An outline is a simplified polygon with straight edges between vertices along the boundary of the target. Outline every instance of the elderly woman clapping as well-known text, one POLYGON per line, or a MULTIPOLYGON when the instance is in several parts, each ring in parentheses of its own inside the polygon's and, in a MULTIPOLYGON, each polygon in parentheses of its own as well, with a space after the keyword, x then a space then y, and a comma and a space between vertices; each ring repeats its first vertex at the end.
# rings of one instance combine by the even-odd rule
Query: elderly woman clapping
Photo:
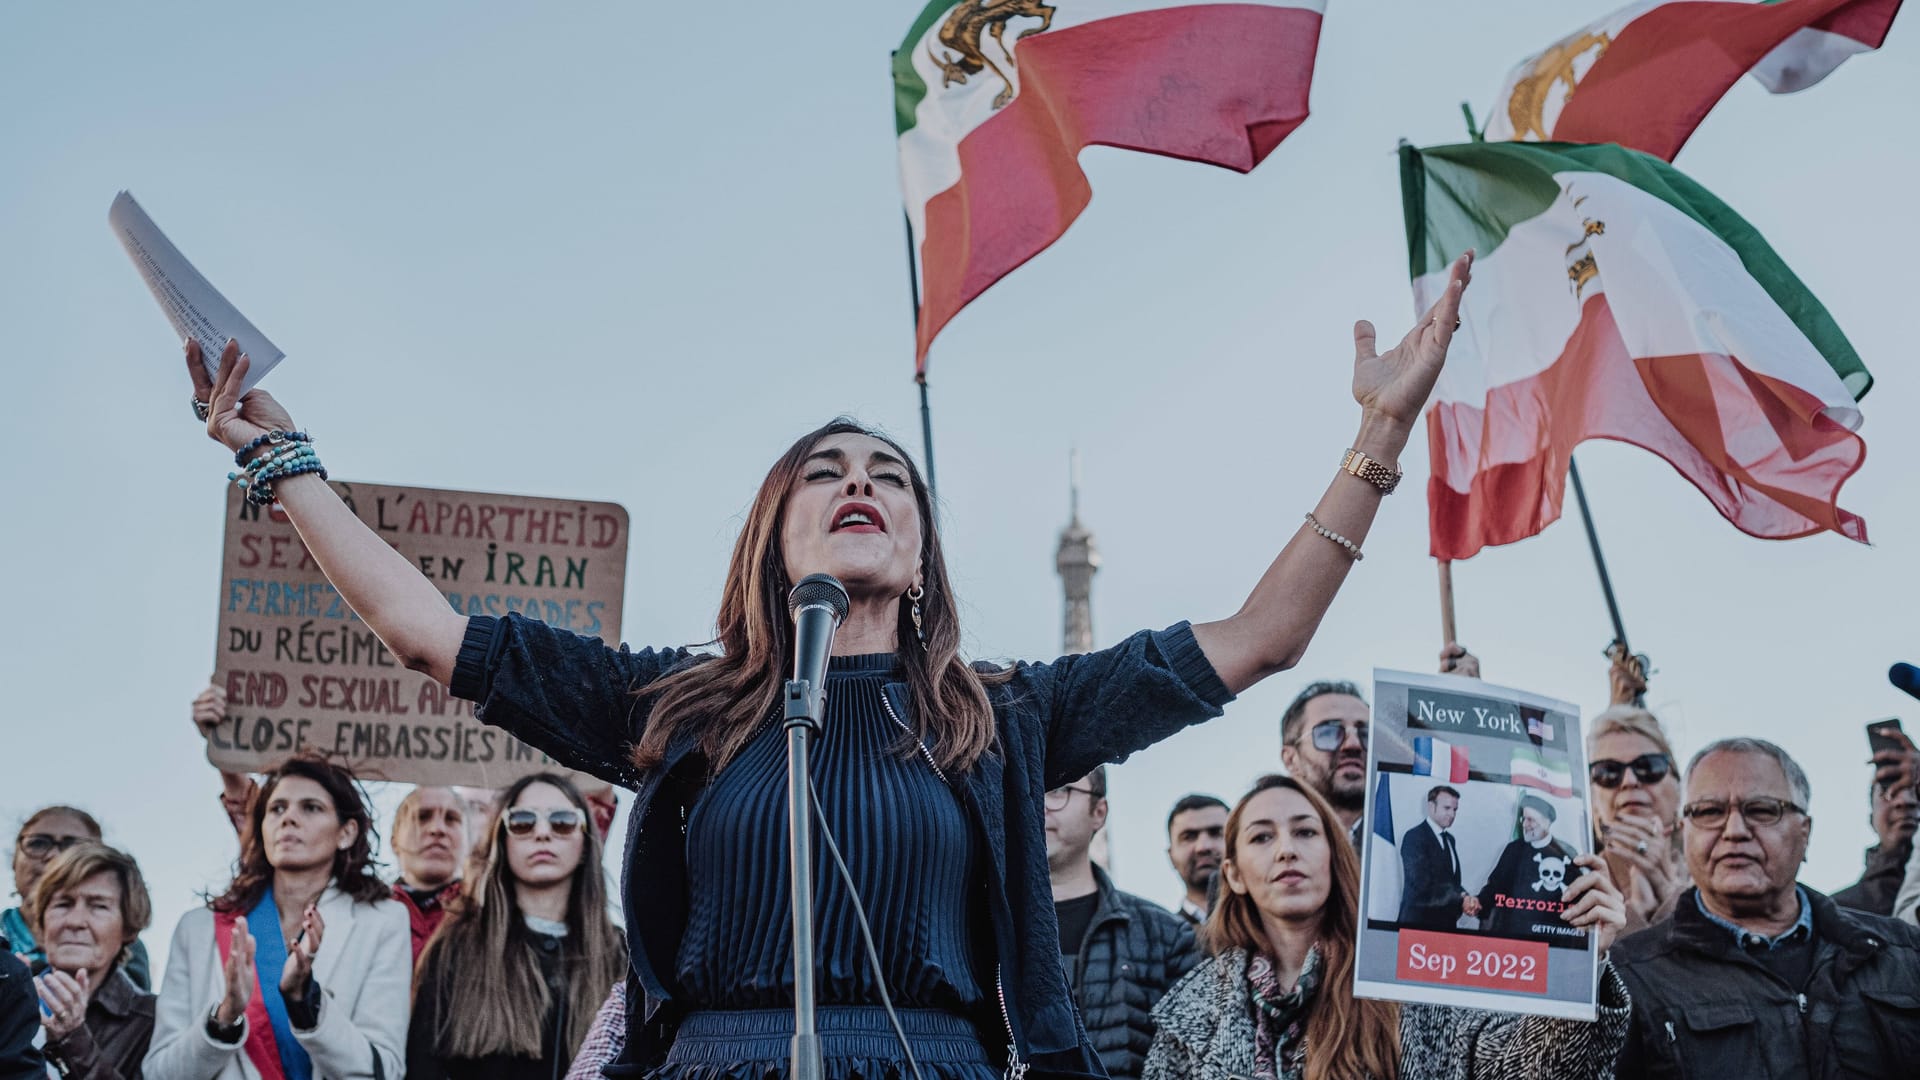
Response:
POLYGON ((46 969, 35 978, 46 1036, 45 1056, 66 1080, 132 1080, 139 1076, 154 1026, 155 997, 136 986, 124 969, 134 942, 151 921, 152 906, 143 876, 131 856, 97 843, 83 843, 62 853, 40 874, 24 908, 45 956, 46 969))

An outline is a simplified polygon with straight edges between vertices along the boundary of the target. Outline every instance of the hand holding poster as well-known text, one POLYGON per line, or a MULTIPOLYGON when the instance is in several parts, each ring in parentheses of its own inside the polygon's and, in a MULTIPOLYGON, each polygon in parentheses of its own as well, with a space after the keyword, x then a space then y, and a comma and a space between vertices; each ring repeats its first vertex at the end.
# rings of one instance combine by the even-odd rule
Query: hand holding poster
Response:
POLYGON ((1366 916, 1356 949, 1356 995, 1590 1020, 1594 1018, 1599 955, 1589 934, 1561 919, 1567 892, 1586 870, 1574 860, 1592 850, 1584 773, 1584 752, 1576 706, 1467 678, 1377 670, 1369 759, 1367 828, 1362 860, 1362 909, 1366 916))
MULTIPOLYGON (((401 665, 329 583, 284 515, 247 504, 239 487, 228 486, 215 682, 227 691, 227 715, 209 734, 208 759, 227 771, 265 771, 299 750, 318 750, 367 779, 496 788, 534 771, 564 771, 544 755, 474 718, 472 703, 451 697, 446 687, 401 665)), ((469 615, 518 613, 587 636, 619 640, 628 530, 628 514, 616 504, 341 482, 331 484, 357 516, 436 584, 454 610, 469 615)))

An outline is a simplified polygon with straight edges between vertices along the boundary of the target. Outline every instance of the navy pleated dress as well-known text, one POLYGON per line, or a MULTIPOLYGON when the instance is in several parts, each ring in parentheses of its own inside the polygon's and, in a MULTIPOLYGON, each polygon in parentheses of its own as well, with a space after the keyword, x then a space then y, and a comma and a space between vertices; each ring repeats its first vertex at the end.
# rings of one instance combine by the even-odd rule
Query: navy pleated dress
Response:
MULTIPOLYGON (((999 1035, 984 884, 984 852, 957 795, 885 705, 881 688, 894 671, 892 653, 830 659, 824 731, 813 741, 810 768, 820 804, 865 906, 892 999, 926 1080, 998 1080, 982 1039, 999 1035)), ((686 819, 689 914, 674 973, 676 995, 690 1007, 664 1064, 649 1080, 763 1080, 787 1076, 792 1035, 793 969, 787 837, 787 739, 783 725, 772 719, 703 791, 686 819)), ((883 1013, 848 891, 816 836, 817 1003, 826 1077, 839 1080, 911 1078, 897 1037, 883 1013)))

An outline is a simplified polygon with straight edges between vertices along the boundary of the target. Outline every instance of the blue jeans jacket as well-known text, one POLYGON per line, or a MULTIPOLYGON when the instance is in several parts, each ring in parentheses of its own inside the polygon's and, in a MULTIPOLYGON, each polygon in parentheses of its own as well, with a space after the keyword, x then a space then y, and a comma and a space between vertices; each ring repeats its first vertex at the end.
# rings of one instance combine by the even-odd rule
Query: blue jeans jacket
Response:
MULTIPOLYGON (((1062 970, 1044 839, 1043 794, 1220 713, 1230 695, 1184 622, 1160 632, 1141 631, 1110 648, 1046 663, 1019 663, 1008 682, 988 688, 999 735, 998 747, 958 780, 962 802, 987 846, 989 904, 1008 1039, 1021 1062, 1039 1075, 1104 1076, 1081 1025, 1062 970)), ((471 618, 450 685, 454 695, 477 702, 476 717, 510 733, 565 765, 635 791, 622 889, 631 963, 628 1043, 609 1076, 637 1076, 662 1059, 673 1038, 679 1014, 668 986, 687 916, 683 823, 708 774, 705 759, 687 738, 671 747, 662 766, 641 772, 627 758, 647 719, 647 702, 633 693, 700 656, 681 648, 632 652, 513 615, 471 618)), ((906 683, 887 684, 888 702, 915 728, 906 683)))

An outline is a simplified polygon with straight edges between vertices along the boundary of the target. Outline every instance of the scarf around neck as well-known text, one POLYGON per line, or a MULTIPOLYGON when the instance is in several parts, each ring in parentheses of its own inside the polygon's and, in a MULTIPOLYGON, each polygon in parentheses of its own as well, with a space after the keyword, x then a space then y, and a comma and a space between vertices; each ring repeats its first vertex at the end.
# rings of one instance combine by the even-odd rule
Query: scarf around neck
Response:
POLYGON ((1250 960, 1247 976, 1251 994, 1255 1025, 1254 1080, 1301 1080, 1304 1070, 1306 1048, 1304 1033, 1321 980, 1321 955, 1316 945, 1309 950, 1297 982, 1291 991, 1283 991, 1273 961, 1264 954, 1257 954, 1250 960))

